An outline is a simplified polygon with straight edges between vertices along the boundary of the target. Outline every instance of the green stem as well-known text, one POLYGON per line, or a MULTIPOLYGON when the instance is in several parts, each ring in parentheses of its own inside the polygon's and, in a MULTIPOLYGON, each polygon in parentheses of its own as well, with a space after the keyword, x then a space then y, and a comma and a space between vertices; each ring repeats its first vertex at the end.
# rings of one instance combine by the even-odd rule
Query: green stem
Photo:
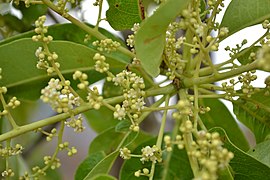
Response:
MULTIPOLYGON (((75 18, 69 14, 68 15, 63 18, 65 18, 88 33, 89 34, 95 37, 100 40, 105 39, 107 39, 108 38, 94 28, 92 28, 83 23, 75 18)), ((42 2, 50 8, 61 16, 62 14, 60 10, 58 10, 57 6, 56 6, 49 0, 42 0, 42 2)), ((125 54, 130 57, 133 58, 135 57, 135 54, 130 51, 126 48, 122 46, 121 46, 117 49, 124 54, 125 54)))
POLYGON ((254 62, 253 63, 245 65, 242 66, 236 69, 232 70, 228 72, 222 73, 216 75, 212 75, 204 77, 192 78, 185 78, 183 81, 184 86, 186 87, 190 87, 194 85, 195 84, 199 85, 204 84, 208 84, 219 81, 221 80, 230 78, 240 74, 244 72, 250 71, 255 69, 257 68, 257 64, 258 63, 254 62))
POLYGON ((2 103, 4 110, 6 110, 8 112, 6 116, 7 116, 7 118, 13 129, 17 128, 18 127, 19 127, 16 123, 11 114, 9 110, 8 105, 7 105, 3 95, 4 94, 0 93, 0 100, 2 103))
MULTIPOLYGON (((4 159, 6 160, 5 164, 6 168, 5 166, 7 173, 9 169, 9 155, 4 159)), ((6 148, 9 149, 11 144, 11 139, 8 139, 6 142, 6 148)), ((11 178, 8 176, 5 178, 8 180, 11 178)))
MULTIPOLYGON (((156 145, 158 149, 162 149, 161 148, 164 132, 165 127, 166 123, 167 115, 168 110, 165 110, 163 114, 163 115, 160 128, 158 135, 158 136, 157 140, 156 145)), ((155 168, 156 163, 154 162, 152 162, 151 169, 149 176, 149 180, 152 180, 154 176, 155 168)), ((165 101, 165 107, 169 105, 169 103, 170 95, 167 95, 165 101)))
POLYGON ((98 31, 100 20, 101 22, 101 15, 103 3, 103 0, 100 0, 99 3, 99 11, 97 21, 94 29, 98 31))
MULTIPOLYGON (((163 139, 164 131, 166 123, 167 115, 168 110, 164 110, 163 116, 162 119, 160 128, 157 140, 156 145, 159 149, 161 149, 162 139, 163 139)), ((165 101, 165 107, 169 105, 169 103, 170 95, 167 95, 165 101)))
MULTIPOLYGON (((70 117, 70 113, 68 112, 66 113, 58 114, 58 115, 51 117, 29 124, 23 126, 17 127, 10 131, 1 135, 0 136, 0 142, 9 139, 16 137, 20 135, 48 125, 53 124, 62 120, 66 119, 70 117)), ((170 94, 176 91, 173 85, 169 85, 167 86, 155 89, 151 89, 146 91, 146 97, 150 96, 154 96, 164 94, 170 94)), ((71 111, 76 115, 89 110, 93 108, 87 103, 85 103, 78 107, 71 111)), ((122 102, 125 98, 122 96, 119 96, 111 98, 105 99, 104 98, 104 102, 109 104, 113 104, 122 102)))

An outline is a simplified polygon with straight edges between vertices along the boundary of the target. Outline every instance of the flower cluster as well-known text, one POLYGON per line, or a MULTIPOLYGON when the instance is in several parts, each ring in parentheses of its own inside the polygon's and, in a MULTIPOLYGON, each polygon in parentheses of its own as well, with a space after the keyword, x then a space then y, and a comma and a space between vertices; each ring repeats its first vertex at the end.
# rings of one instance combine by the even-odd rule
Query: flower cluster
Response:
POLYGON ((192 111, 191 110, 191 105, 192 105, 190 101, 185 99, 183 100, 179 100, 177 104, 177 107, 178 111, 173 113, 172 116, 175 119, 180 119, 183 117, 181 116, 191 115, 192 111))
POLYGON ((151 146, 153 147, 147 146, 143 148, 142 147, 141 153, 142 151, 142 158, 139 160, 143 163, 148 161, 152 161, 154 163, 163 161, 162 160, 162 154, 161 149, 160 149, 155 145, 151 146))
POLYGON ((141 170, 139 170, 134 173, 134 174, 136 177, 140 177, 141 175, 145 176, 149 176, 150 171, 148 170, 150 169, 144 168, 141 170))
POLYGON ((91 89, 87 96, 87 100, 89 101, 91 107, 97 110, 100 109, 101 105, 102 105, 103 97, 100 95, 99 94, 98 88, 96 87, 97 86, 93 87, 92 91, 91 89))
POLYGON ((43 160, 44 158, 44 164, 46 165, 50 165, 51 169, 55 169, 60 167, 61 165, 60 160, 57 158, 53 158, 50 156, 44 156, 43 160))
POLYGON ((201 178, 204 180, 211 179, 216 180, 214 179, 218 179, 218 171, 223 169, 229 164, 230 160, 234 157, 233 153, 229 151, 225 148, 223 147, 223 143, 220 138, 220 136, 217 132, 209 133, 202 130, 198 132, 198 136, 196 142, 194 141, 192 150, 187 153, 197 159, 201 169, 200 174, 201 172, 201 178))
POLYGON ((253 74, 257 71, 250 71, 252 72, 247 72, 243 74, 241 74, 238 78, 239 82, 242 83, 242 87, 241 85, 242 92, 246 95, 248 96, 246 97, 251 97, 252 93, 254 92, 254 88, 251 84, 251 82, 257 79, 257 76, 253 74))
POLYGON ((57 5, 56 5, 58 10, 61 11, 62 16, 64 17, 68 17, 68 13, 69 11, 66 7, 66 5, 69 1, 72 5, 73 4, 77 1, 73 0, 57 0, 57 5))
POLYGON ((103 73, 108 71, 109 69, 109 64, 105 62, 106 58, 106 57, 98 53, 96 53, 93 58, 96 62, 94 68, 95 66, 95 70, 98 72, 103 73))
POLYGON ((122 104, 122 106, 121 107, 118 103, 115 107, 114 118, 121 120, 125 118, 127 114, 132 123, 131 127, 130 128, 135 131, 139 131, 139 127, 136 121, 139 117, 141 113, 141 111, 144 107, 144 100, 145 92, 142 90, 146 87, 145 86, 143 79, 135 74, 129 71, 124 70, 118 74, 114 77, 112 79, 115 85, 123 87, 123 94, 125 99, 122 104))
POLYGON ((233 100, 234 95, 235 97, 236 91, 234 88, 234 87, 236 83, 234 80, 235 79, 232 79, 228 82, 230 83, 224 82, 221 84, 224 92, 225 92, 225 96, 224 98, 229 100, 233 100))
POLYGON ((9 170, 6 170, 1 173, 2 177, 6 177, 5 178, 9 177, 13 177, 15 174, 12 169, 7 169, 9 170))
POLYGON ((120 151, 120 157, 124 159, 130 159, 131 157, 131 152, 128 148, 124 147, 125 148, 121 148, 120 151))
POLYGON ((61 82, 59 79, 55 79, 53 78, 48 82, 48 86, 41 90, 41 94, 42 94, 40 98, 44 101, 43 102, 50 104, 50 105, 52 108, 54 110, 59 113, 66 112, 67 112, 72 109, 73 109, 74 106, 78 106, 79 104, 79 99, 73 96, 70 91, 69 89, 70 83, 70 81, 61 82))
POLYGON ((46 69, 47 73, 50 74, 54 72, 55 71, 55 67, 51 66, 50 64, 54 63, 57 68, 61 67, 59 66, 61 65, 57 62, 54 62, 58 59, 58 55, 54 52, 52 53, 46 48, 49 43, 53 40, 53 37, 49 35, 50 36, 45 36, 45 35, 48 31, 48 27, 44 26, 44 24, 46 20, 46 16, 42 16, 36 21, 35 22, 35 27, 36 25, 35 32, 38 34, 33 36, 32 35, 32 40, 36 42, 40 41, 41 42, 42 42, 44 47, 38 47, 38 48, 35 53, 36 57, 40 60, 37 63, 37 68, 40 69, 46 69))
POLYGON ((15 147, 2 147, 1 143, 0 146, 0 156, 5 157, 17 155, 22 153, 23 148, 20 144, 16 144, 15 147))
POLYGON ((65 125, 66 123, 67 127, 70 127, 74 129, 74 132, 83 132, 85 128, 82 123, 83 123, 83 118, 81 114, 80 114, 76 117, 72 116, 70 120, 65 122, 65 125))
MULTIPOLYGON (((132 27, 131 30, 133 33, 133 34, 128 35, 128 37, 126 41, 127 45, 132 48, 134 47, 135 43, 135 39, 134 35, 136 34, 140 27, 138 23, 136 23, 133 25, 133 29, 132 27)), ((134 52, 134 49, 133 50, 134 52)))
POLYGON ((93 42, 92 44, 97 47, 97 50, 102 52, 104 51, 108 53, 113 52, 111 51, 116 51, 119 46, 120 48, 120 43, 116 41, 114 41, 111 39, 105 39, 101 40, 100 41, 98 40, 93 42))
POLYGON ((7 105, 9 105, 7 106, 13 109, 19 106, 20 105, 20 101, 15 97, 12 97, 7 105))
POLYGON ((73 75, 73 79, 75 80, 79 79, 77 80, 80 80, 80 83, 76 86, 80 89, 85 89, 89 84, 88 80, 87 82, 88 77, 86 73, 82 73, 81 71, 75 71, 75 73, 73 75))

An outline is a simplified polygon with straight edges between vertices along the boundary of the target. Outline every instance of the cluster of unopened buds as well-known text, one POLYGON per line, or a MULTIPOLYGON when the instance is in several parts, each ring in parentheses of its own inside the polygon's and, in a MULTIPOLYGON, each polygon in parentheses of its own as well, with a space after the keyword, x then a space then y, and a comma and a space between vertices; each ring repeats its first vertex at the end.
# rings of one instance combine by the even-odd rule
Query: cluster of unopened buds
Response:
POLYGON ((58 129, 54 128, 49 132, 51 133, 46 132, 40 128, 37 130, 41 132, 46 135, 47 135, 46 140, 47 141, 51 141, 53 137, 57 136, 57 130, 58 129))
POLYGON ((72 95, 69 89, 70 87, 70 81, 66 80, 65 82, 61 82, 59 79, 55 79, 53 78, 49 81, 48 86, 41 90, 41 97, 40 97, 43 102, 48 103, 51 105, 52 109, 59 113, 66 112, 73 109, 74 106, 78 106, 80 104, 79 102, 79 98, 74 97, 73 93, 72 95))
POLYGON ((98 53, 96 53, 93 58, 96 62, 95 61, 95 66, 94 66, 96 71, 102 73, 107 72, 109 69, 109 64, 105 62, 106 58, 105 56, 98 53))
POLYGON ((93 42, 92 44, 97 47, 97 50, 103 52, 103 51, 109 53, 117 50, 118 47, 120 47, 120 43, 116 41, 114 41, 111 39, 105 39, 101 40, 100 41, 98 40, 93 42))
POLYGON ((43 160, 44 158, 44 164, 46 165, 50 165, 51 169, 55 169, 60 167, 61 165, 60 160, 57 158, 53 158, 50 156, 44 156, 43 160))
POLYGON ((13 109, 17 107, 21 104, 19 100, 15 97, 12 97, 7 105, 9 105, 7 106, 13 109))
POLYGON ((52 53, 47 49, 46 48, 47 44, 49 44, 53 39, 53 37, 49 35, 47 36, 44 35, 48 32, 48 27, 46 26, 44 26, 44 24, 46 20, 46 16, 42 16, 36 21, 35 22, 35 27, 36 25, 35 32, 38 34, 33 36, 32 35, 32 40, 36 42, 40 41, 41 42, 42 42, 44 47, 38 47, 35 53, 35 55, 39 60, 36 65, 38 69, 46 69, 47 73, 50 74, 54 72, 55 72, 55 68, 50 65, 50 64, 54 63, 57 68, 61 67, 59 66, 61 65, 57 62, 55 61, 58 59, 58 55, 54 52, 52 53))
POLYGON ((216 132, 210 133, 202 130, 198 132, 198 136, 196 140, 192 144, 192 150, 187 153, 197 159, 199 164, 201 168, 201 178, 204 180, 211 179, 216 180, 214 179, 218 179, 218 174, 217 174, 219 170, 223 170, 229 164, 230 160, 234 157, 233 153, 224 148, 219 133, 216 132))
POLYGON ((175 140, 172 140, 170 136, 166 135, 165 135, 163 139, 165 144, 165 147, 167 152, 171 152, 173 149, 173 145, 177 145, 178 149, 183 149, 184 147, 184 143, 183 139, 181 135, 177 135, 175 138, 175 140))
POLYGON ((100 108, 102 105, 103 98, 99 93, 98 89, 95 85, 92 90, 89 93, 88 91, 87 100, 88 100, 91 107, 97 110, 100 109, 100 108))
POLYGON ((179 100, 177 104, 177 110, 179 111, 174 112, 172 115, 173 118, 178 120, 182 118, 182 117, 187 115, 191 115, 191 105, 192 105, 190 101, 186 99, 184 100, 179 100))
POLYGON ((86 89, 84 88, 88 87, 89 83, 87 80, 88 79, 88 75, 85 73, 80 72, 82 71, 75 71, 75 73, 73 75, 73 79, 75 80, 79 79, 77 80, 80 80, 80 83, 76 86, 80 89, 86 89))
POLYGON ((57 5, 56 5, 58 10, 60 11, 63 17, 68 17, 68 13, 69 11, 66 7, 67 2, 71 2, 69 3, 73 4, 77 1, 73 0, 57 0, 57 5))
POLYGON ((83 118, 81 114, 80 114, 76 117, 77 116, 72 116, 70 120, 65 122, 66 126, 69 127, 73 128, 74 130, 74 132, 83 132, 85 128, 83 125, 83 118))
POLYGON ((67 142, 63 142, 65 143, 62 143, 58 145, 59 149, 60 150, 64 150, 65 148, 68 152, 68 156, 71 156, 76 154, 77 153, 77 149, 74 147, 69 148, 69 143, 67 142))

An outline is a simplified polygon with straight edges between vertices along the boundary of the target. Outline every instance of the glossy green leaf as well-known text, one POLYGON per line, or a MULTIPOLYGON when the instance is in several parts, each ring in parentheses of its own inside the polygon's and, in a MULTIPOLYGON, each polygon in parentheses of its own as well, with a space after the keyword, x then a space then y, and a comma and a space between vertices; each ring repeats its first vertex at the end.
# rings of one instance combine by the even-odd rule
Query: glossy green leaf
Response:
MULTIPOLYGON (((193 177, 193 173, 190 167, 188 158, 185 150, 180 150, 176 147, 174 147, 172 152, 167 154, 164 154, 164 161, 161 163, 157 163, 154 178, 156 180, 168 180, 175 179, 173 180, 192 179, 193 177)), ((127 180, 125 179, 133 180, 137 180, 138 178, 134 176, 134 172, 141 169, 146 168, 150 169, 151 165, 151 163, 146 161, 143 165, 139 158, 132 158, 130 159, 125 161, 122 167, 120 174, 120 180, 127 180)), ((147 146, 147 145, 151 146, 155 144, 156 142, 156 138, 153 138, 148 141, 140 144, 132 153, 133 154, 141 154, 141 148, 147 146)), ((140 176, 140 180, 147 180, 148 178, 144 176, 140 176)))
POLYGON ((179 14, 187 5, 191 1, 187 0, 167 0, 159 6, 159 8, 155 11, 153 15, 148 18, 144 21, 142 23, 140 28, 136 34, 135 39, 135 46, 138 59, 140 59, 142 65, 146 72, 152 76, 152 77, 156 77, 160 71, 159 67, 162 61, 162 57, 163 51, 165 44, 165 36, 166 30, 170 22, 176 18, 179 14))
POLYGON ((221 128, 214 128, 209 131, 211 132, 215 131, 219 133, 222 140, 223 140, 224 146, 225 147, 230 151, 234 153, 234 158, 230 161, 230 165, 232 169, 232 173, 235 180, 249 180, 260 179, 264 179, 269 176, 270 172, 270 168, 265 165, 254 158, 248 154, 236 147, 229 139, 227 135, 223 129, 221 128))
POLYGON ((265 20, 270 18, 270 10, 269 12, 270 6, 270 1, 268 0, 232 0, 225 12, 224 16, 221 23, 221 27, 228 27, 229 31, 229 35, 233 34, 238 31, 245 28, 262 22, 265 20))
POLYGON ((93 178, 90 179, 92 180, 118 180, 114 177, 106 174, 98 174, 98 175, 93 177, 93 178))
POLYGON ((110 25, 116 30, 121 30, 128 29, 132 28, 135 23, 140 23, 142 19, 141 14, 141 10, 139 4, 139 0, 108 0, 109 8, 106 12, 106 18, 110 25))
MULTIPOLYGON (((30 39, 20 39, 0 46, 0 51, 1 57, 0 62, 2 70, 2 74, 3 78, 0 82, 0 86, 6 86, 8 89, 8 95, 15 95, 20 98, 28 100, 36 100, 40 95, 40 90, 46 86, 49 78, 44 70, 40 70, 36 68, 37 59, 35 56, 35 51, 42 44, 34 42, 30 39)), ((49 44, 50 50, 55 52, 58 54, 59 58, 58 62, 61 64, 60 70, 64 76, 71 80, 72 73, 76 70, 81 70, 88 73, 90 83, 96 82, 105 76, 94 71, 94 66, 95 62, 92 58, 97 51, 82 45, 70 42, 64 41, 54 41, 49 44)), ((127 63, 125 59, 117 58, 113 57, 107 57, 107 61, 113 71, 119 71, 125 67, 127 63)), ((72 83, 75 87, 77 86, 73 83, 72 83)))
POLYGON ((118 123, 117 124, 115 127, 115 131, 118 132, 126 132, 130 130, 129 128, 131 124, 131 121, 126 119, 124 120, 122 120, 118 123))
MULTIPOLYGON (((241 56, 237 58, 239 62, 243 65, 245 65, 251 63, 253 60, 249 58, 249 57, 251 53, 255 53, 259 50, 258 49, 262 48, 259 46, 255 46, 253 47, 248 50, 241 56)), ((243 51, 247 50, 245 49, 241 50, 243 51)))
POLYGON ((238 147, 243 150, 246 151, 250 148, 247 141, 243 133, 227 108, 222 102, 217 99, 204 99, 200 101, 200 104, 205 107, 210 107, 211 110, 205 114, 201 114, 200 116, 203 121, 205 125, 208 129, 215 127, 220 127, 224 129, 227 133, 233 143, 238 147))
POLYGON ((270 140, 269 140, 262 142, 256 145, 257 146, 251 149, 247 152, 249 154, 256 159, 261 162, 268 166, 270 168, 270 140))
POLYGON ((84 115, 87 119, 88 122, 92 129, 99 133, 111 127, 114 127, 119 121, 116 119, 115 119, 113 115, 113 111, 109 109, 106 107, 103 106, 98 110, 93 109, 88 111, 84 113, 84 115))
POLYGON ((251 98, 241 99, 240 97, 237 101, 233 101, 233 110, 238 119, 239 120, 244 124, 254 133, 256 140, 257 144, 265 140, 270 134, 270 99, 269 95, 267 96, 263 90, 260 92, 258 92, 252 95, 251 98))
POLYGON ((90 171, 104 158, 105 158, 105 153, 101 151, 97 152, 96 152, 89 155, 78 167, 75 174, 75 180, 81 180, 85 178, 89 172, 90 171))
POLYGON ((22 18, 21 20, 24 24, 24 31, 26 31, 34 28, 34 22, 41 16, 47 13, 48 9, 49 8, 45 5, 36 5, 28 7, 27 6, 26 8, 24 3, 20 3, 19 8, 22 14, 22 18))
POLYGON ((125 135, 126 134, 122 133, 116 132, 114 127, 112 127, 100 133, 91 143, 89 147, 89 154, 91 154, 100 151, 104 151, 106 155, 109 154, 117 149, 118 146, 123 139, 125 135))
POLYGON ((83 179, 84 180, 89 180, 93 177, 99 174, 104 173, 105 173, 105 174, 109 172, 114 162, 118 156, 119 155, 119 151, 117 151, 119 150, 115 151, 108 155, 96 164, 83 179))

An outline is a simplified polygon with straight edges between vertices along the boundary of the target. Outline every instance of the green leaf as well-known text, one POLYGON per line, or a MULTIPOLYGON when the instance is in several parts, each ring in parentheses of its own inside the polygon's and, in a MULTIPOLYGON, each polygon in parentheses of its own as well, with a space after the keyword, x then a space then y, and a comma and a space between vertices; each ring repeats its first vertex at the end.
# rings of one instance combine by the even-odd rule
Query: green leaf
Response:
POLYGON ((119 153, 118 149, 117 151, 115 151, 108 155, 96 164, 83 179, 84 180, 89 180, 93 177, 99 174, 104 173, 105 173, 105 174, 109 172, 111 168, 119 153))
POLYGON ((25 28, 24 31, 26 31, 34 28, 33 25, 36 20, 41 16, 47 13, 48 9, 49 8, 45 5, 36 5, 28 7, 27 6, 26 8, 24 3, 20 3, 19 8, 22 14, 22 18, 21 20, 24 24, 25 28))
POLYGON ((265 140, 270 133, 270 100, 269 96, 266 96, 264 90, 260 90, 262 91, 256 93, 251 96, 251 98, 240 98, 236 101, 233 101, 233 110, 238 119, 239 120, 244 124, 254 133, 256 140, 257 144, 265 140))
POLYGON ((268 0, 232 0, 225 12, 224 16, 221 23, 221 27, 228 27, 229 31, 229 35, 231 35, 240 30, 253 25, 258 24, 264 21, 265 20, 270 18, 270 10, 269 12, 270 6, 270 1, 268 0))
MULTIPOLYGON (((185 150, 180 150, 176 147, 174 147, 172 152, 165 155, 164 153, 164 161, 161 163, 157 163, 154 178, 156 180, 168 180, 175 179, 173 180, 192 179, 193 177, 193 173, 190 167, 188 158, 185 150)), ((132 158, 130 159, 125 161, 122 167, 120 174, 120 179, 123 180, 129 179, 130 180, 137 180, 138 178, 134 176, 134 172, 141 169, 146 168, 150 169, 151 165, 151 163, 146 161, 143 165, 139 158, 132 158)), ((155 144, 156 142, 156 138, 153 138, 148 141, 143 143, 142 143, 136 148, 132 154, 141 154, 141 149, 147 145, 151 146, 155 144)), ((144 176, 140 176, 140 180, 147 180, 148 178, 144 176)))
MULTIPOLYGON (((91 37, 86 43, 84 40, 85 38, 86 32, 74 24, 68 23, 65 24, 56 24, 48 27, 48 34, 52 36, 53 36, 54 40, 61 40, 70 41, 81 44, 85 45, 94 49, 97 48, 91 44, 97 40, 97 38, 93 37, 91 37)), ((32 31, 30 31, 13 36, 2 41, 0 41, 0 45, 2 45, 15 40, 23 38, 30 38, 34 35, 36 35, 36 34, 33 29, 32 31)), ((122 46, 126 46, 125 42, 111 33, 105 29, 101 28, 99 28, 99 32, 100 32, 107 37, 114 40, 114 41, 118 41, 122 46)), ((94 26, 90 24, 85 24, 92 28, 94 27, 94 26)))
MULTIPOLYGON (((1 57, 0 62, 2 70, 2 74, 3 78, 0 82, 0 86, 6 86, 8 89, 8 95, 15 95, 20 98, 27 100, 35 100, 39 98, 40 94, 40 90, 46 86, 49 78, 44 70, 40 70, 36 68, 37 59, 35 56, 35 51, 42 44, 34 42, 30 39, 21 39, 0 46, 0 51, 1 57)), ((94 66, 95 62, 92 58, 97 51, 82 45, 70 42, 64 41, 54 41, 49 44, 50 50, 57 53, 59 57, 58 61, 61 65, 60 69, 63 75, 67 78, 71 80, 72 73, 77 70, 81 70, 87 73, 89 77, 89 82, 92 83, 104 78, 104 75, 99 73, 94 70, 94 66)), ((127 63, 125 59, 117 58, 116 56, 112 57, 108 56, 106 60, 110 65, 112 71, 117 72, 121 70, 125 67, 127 63)), ((76 87, 76 84, 72 83, 75 87, 76 87)))
POLYGON ((190 1, 188 0, 168 0, 163 3, 160 6, 154 13, 153 15, 148 18, 144 21, 142 23, 140 28, 136 34, 135 39, 135 45, 137 56, 140 60, 143 67, 152 77, 156 77, 160 71, 159 67, 162 61, 162 57, 163 51, 165 44, 165 36, 166 30, 170 22, 176 18, 179 13, 185 8, 190 1))
POLYGON ((246 152, 249 148, 249 146, 247 141, 243 133, 227 108, 222 102, 217 99, 204 99, 200 101, 200 104, 205 107, 210 107, 210 111, 204 114, 201 114, 200 116, 204 123, 208 130, 209 129, 215 127, 219 127, 224 128, 233 143, 238 147, 246 152))
POLYGON ((123 119, 125 120, 122 120, 118 123, 117 124, 115 127, 115 131, 118 132, 126 132, 130 130, 129 128, 131 124, 131 121, 127 119, 123 119))
POLYGON ((256 145, 257 146, 251 149, 247 152, 249 154, 256 159, 262 163, 263 163, 269 167, 270 168, 270 140, 269 140, 262 142, 256 145))
POLYGON ((210 132, 214 132, 214 131, 219 133, 222 140, 223 140, 224 146, 226 148, 230 151, 234 153, 234 157, 230 162, 230 166, 232 167, 233 175, 235 180, 246 180, 263 179, 267 179, 267 177, 269 177, 270 172, 270 168, 265 165, 252 157, 235 146, 229 139, 227 135, 223 129, 221 128, 214 128, 210 130, 210 132))
POLYGON ((93 130, 94 130, 99 133, 111 127, 114 127, 119 121, 116 119, 114 119, 113 112, 111 110, 104 106, 103 106, 98 110, 93 109, 88 111, 84 113, 84 115, 87 119, 87 121, 93 130))
POLYGON ((124 89, 120 86, 113 85, 115 84, 113 82, 105 81, 103 85, 102 93, 104 98, 106 98, 118 96, 122 95, 122 91, 124 89))
POLYGON ((240 53, 246 50, 247 50, 243 55, 237 58, 239 62, 243 65, 245 65, 251 63, 253 60, 249 58, 250 54, 252 53, 256 53, 258 50, 259 48, 260 50, 261 46, 255 46, 253 47, 248 50, 247 49, 247 48, 242 50, 240 53))
POLYGON ((89 149, 89 154, 91 154, 100 151, 104 151, 106 155, 109 154, 117 149, 118 146, 125 136, 125 134, 123 133, 116 132, 114 127, 112 127, 100 133, 91 143, 89 149))
POLYGON ((114 177, 106 174, 98 174, 98 175, 90 179, 93 180, 118 180, 114 177))
POLYGON ((116 30, 121 30, 128 29, 132 28, 135 23, 140 23, 142 19, 141 14, 141 10, 139 6, 139 0, 108 0, 109 8, 106 12, 106 18, 110 25, 116 30))
POLYGON ((75 174, 75 180, 81 180, 85 178, 89 172, 90 171, 104 158, 105 158, 105 156, 104 152, 100 151, 98 152, 96 152, 89 155, 78 167, 75 174))

